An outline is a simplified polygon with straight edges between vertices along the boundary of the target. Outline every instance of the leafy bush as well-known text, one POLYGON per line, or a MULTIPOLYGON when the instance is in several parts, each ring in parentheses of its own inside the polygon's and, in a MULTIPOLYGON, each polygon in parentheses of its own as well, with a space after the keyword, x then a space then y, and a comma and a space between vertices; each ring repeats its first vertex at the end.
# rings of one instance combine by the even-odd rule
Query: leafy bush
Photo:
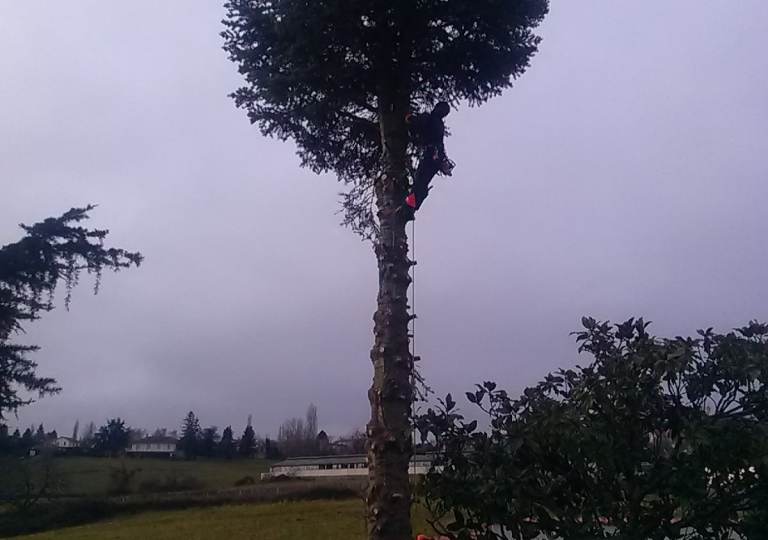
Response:
POLYGON ((631 540, 686 537, 701 540, 735 538, 766 539, 768 484, 768 325, 753 323, 724 335, 700 330, 698 338, 659 339, 651 336, 643 319, 612 325, 584 318, 584 331, 576 333, 579 350, 595 358, 591 365, 556 372, 515 400, 487 381, 466 397, 488 415, 491 430, 478 429, 477 421, 465 422, 449 393, 437 411, 431 410, 417 421, 420 432, 438 442, 439 456, 426 481, 426 503, 447 536, 468 538, 467 531, 478 531, 496 539, 500 531, 488 529, 489 525, 504 525, 506 537, 521 540, 544 536, 577 539, 613 537, 631 540))
POLYGON ((55 461, 49 454, 38 458, 26 459, 4 456, 0 457, 0 506, 5 504, 20 512, 25 512, 39 503, 61 495, 68 482, 55 461))
POLYGON ((108 492, 111 494, 129 494, 132 490, 132 486, 135 475, 142 470, 141 469, 128 467, 125 461, 121 461, 120 466, 116 467, 110 467, 109 477, 110 481, 108 492))

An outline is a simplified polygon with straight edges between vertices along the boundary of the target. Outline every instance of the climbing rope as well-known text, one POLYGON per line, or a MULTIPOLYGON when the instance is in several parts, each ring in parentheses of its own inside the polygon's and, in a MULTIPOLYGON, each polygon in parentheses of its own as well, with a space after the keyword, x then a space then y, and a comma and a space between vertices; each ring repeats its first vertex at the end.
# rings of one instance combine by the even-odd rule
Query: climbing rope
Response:
MULTIPOLYGON (((411 301, 410 299, 411 313, 415 316, 411 318, 411 327, 410 331, 411 337, 411 349, 412 361, 411 384, 412 398, 411 405, 411 418, 415 417, 416 412, 415 407, 417 391, 416 390, 416 354, 415 331, 416 324, 415 311, 415 272, 416 264, 411 264, 411 301)), ((411 253, 410 259, 412 263, 416 262, 415 255, 415 214, 411 224, 411 228, 410 249, 411 253)), ((415 428, 412 437, 414 446, 417 444, 417 436, 415 428)))
MULTIPOLYGON (((415 315, 415 272, 416 264, 411 264, 411 312, 415 315)), ((413 358, 415 359, 416 348, 415 345, 415 331, 416 321, 415 316, 411 319, 411 353, 413 358)), ((411 262, 415 262, 415 216, 413 217, 411 230, 411 259, 410 257, 411 262)), ((414 371, 415 369, 415 361, 414 363, 414 371)))

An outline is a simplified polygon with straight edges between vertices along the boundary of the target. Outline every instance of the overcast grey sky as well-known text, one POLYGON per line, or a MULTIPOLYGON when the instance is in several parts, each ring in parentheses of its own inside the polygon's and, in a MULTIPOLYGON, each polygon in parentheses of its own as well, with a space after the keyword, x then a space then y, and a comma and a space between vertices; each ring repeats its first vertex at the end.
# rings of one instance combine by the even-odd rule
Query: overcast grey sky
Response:
MULTIPOLYGON (((138 270, 105 276, 100 296, 93 297, 86 282, 75 294, 70 313, 60 308, 29 327, 24 341, 39 344, 40 373, 58 378, 64 392, 20 410, 18 425, 42 422, 67 434, 76 420, 101 422, 118 415, 134 426, 178 428, 186 411, 195 410, 204 425, 232 426, 239 434, 251 413, 257 433, 275 435, 281 421, 316 403, 321 426, 336 436, 365 423, 369 415, 366 396, 373 372, 369 359, 377 279, 371 247, 338 225, 338 183, 299 168, 293 145, 263 138, 227 96, 241 81, 221 48, 221 2, 206 0, 43 1, 0 0, 0 245, 19 239, 18 222, 30 223, 86 203, 100 204, 90 225, 111 229, 110 244, 143 252, 147 262, 138 270)), ((755 318, 767 321, 768 201, 768 3, 763 0, 555 0, 540 33, 545 38, 531 68, 514 89, 480 109, 462 108, 449 117, 448 152, 458 165, 452 178, 438 178, 416 227, 417 353, 423 357, 424 375, 439 394, 464 392, 476 381, 492 379, 516 394, 554 369, 589 360, 577 357, 571 331, 578 330, 582 314, 616 321, 644 315, 659 335, 690 334, 707 325, 724 331, 755 318)))

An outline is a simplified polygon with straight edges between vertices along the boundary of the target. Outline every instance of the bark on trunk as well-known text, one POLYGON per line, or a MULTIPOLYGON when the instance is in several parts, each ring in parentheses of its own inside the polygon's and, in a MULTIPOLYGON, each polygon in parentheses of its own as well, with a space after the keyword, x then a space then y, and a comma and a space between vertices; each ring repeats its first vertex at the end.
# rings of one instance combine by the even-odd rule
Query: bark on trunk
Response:
POLYGON ((408 326, 410 319, 408 302, 409 274, 408 245, 405 228, 409 216, 399 210, 403 202, 406 189, 406 169, 405 165, 407 141, 404 120, 408 105, 408 98, 396 100, 380 100, 380 123, 384 148, 383 173, 375 186, 380 232, 375 248, 379 273, 378 309, 374 315, 374 329, 375 341, 371 354, 374 370, 373 384, 369 391, 371 419, 367 427, 367 454, 369 465, 369 482, 367 494, 369 540, 412 540, 410 517, 411 493, 408 472, 408 465, 413 452, 410 436, 410 414, 412 399, 411 373, 414 362, 409 350, 408 326))

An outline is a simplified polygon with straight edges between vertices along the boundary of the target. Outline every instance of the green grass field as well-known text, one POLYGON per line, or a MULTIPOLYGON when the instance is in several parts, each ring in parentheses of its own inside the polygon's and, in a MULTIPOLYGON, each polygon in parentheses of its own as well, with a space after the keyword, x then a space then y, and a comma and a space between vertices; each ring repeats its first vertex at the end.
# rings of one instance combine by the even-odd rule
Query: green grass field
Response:
MULTIPOLYGON (((20 540, 201 540, 229 538, 243 540, 361 540, 365 539, 364 505, 360 499, 341 501, 318 501, 220 507, 169 512, 148 513, 84 526, 58 530, 35 535, 15 537, 20 540)), ((431 533, 426 521, 426 511, 417 506, 413 518, 414 534, 431 533)))
POLYGON ((239 480, 246 476, 250 476, 258 482, 262 472, 267 472, 272 461, 260 459, 238 460, 199 460, 191 461, 145 458, 121 458, 68 457, 56 459, 56 464, 66 479, 66 493, 82 495, 102 495, 107 493, 110 485, 109 471, 113 467, 120 467, 123 462, 127 467, 139 469, 133 481, 134 487, 138 487, 142 482, 153 479, 161 480, 170 475, 195 477, 203 483, 205 488, 215 489, 231 487, 239 480))

